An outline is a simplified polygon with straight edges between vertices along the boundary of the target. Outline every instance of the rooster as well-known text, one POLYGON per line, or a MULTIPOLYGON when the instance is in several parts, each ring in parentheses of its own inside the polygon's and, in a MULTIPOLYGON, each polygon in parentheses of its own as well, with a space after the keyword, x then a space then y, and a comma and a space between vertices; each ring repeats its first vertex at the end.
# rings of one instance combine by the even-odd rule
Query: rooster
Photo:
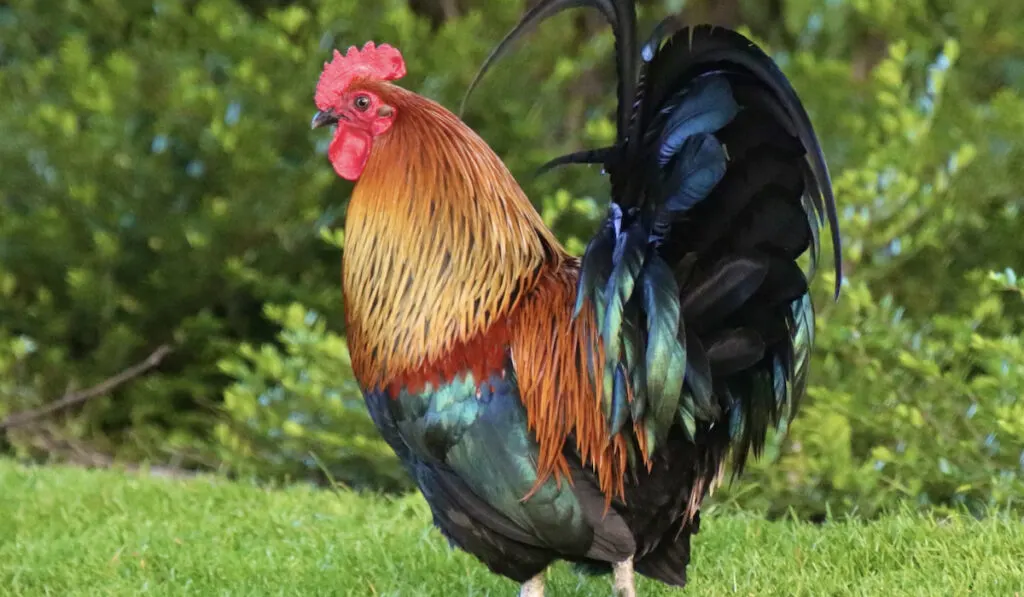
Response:
POLYGON ((635 8, 630 0, 545 0, 529 11, 489 58, 476 80, 513 41, 561 9, 588 4, 604 13, 615 34, 618 80, 617 137, 614 145, 561 157, 549 164, 600 163, 609 177, 611 206, 580 260, 562 248, 499 157, 453 111, 392 83, 407 73, 400 51, 384 43, 335 53, 316 83, 314 127, 335 125, 327 157, 338 175, 355 183, 347 211, 343 275, 346 326, 352 365, 371 417, 424 496, 442 535, 495 572, 521 584, 522 597, 543 596, 543 571, 556 560, 570 561, 589 573, 611 573, 616 595, 635 596, 635 572, 677 587, 686 584, 691 536, 698 532, 700 504, 730 463, 735 474, 764 447, 767 432, 790 419, 805 392, 815 323, 808 285, 818 261, 821 233, 827 214, 834 248, 838 299, 840 250, 830 178, 818 140, 798 97, 776 65, 751 42, 731 30, 664 21, 643 46, 637 44, 635 8), (807 274, 797 261, 809 251, 807 274))

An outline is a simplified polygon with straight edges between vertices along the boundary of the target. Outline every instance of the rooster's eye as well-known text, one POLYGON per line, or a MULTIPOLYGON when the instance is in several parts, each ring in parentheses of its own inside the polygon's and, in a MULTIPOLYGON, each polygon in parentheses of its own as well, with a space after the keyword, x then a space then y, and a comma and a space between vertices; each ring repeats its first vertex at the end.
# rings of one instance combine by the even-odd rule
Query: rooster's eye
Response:
POLYGON ((360 111, 366 111, 370 106, 371 102, 369 97, 365 95, 360 95, 355 98, 354 102, 354 106, 360 111))

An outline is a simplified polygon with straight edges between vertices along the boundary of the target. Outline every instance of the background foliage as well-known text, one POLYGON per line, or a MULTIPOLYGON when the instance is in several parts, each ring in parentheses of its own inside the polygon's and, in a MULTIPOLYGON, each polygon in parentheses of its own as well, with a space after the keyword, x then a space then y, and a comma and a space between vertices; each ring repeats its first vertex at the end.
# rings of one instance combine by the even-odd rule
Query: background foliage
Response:
MULTIPOLYGON (((12 0, 0 11, 0 329, 0 417, 38 407, 74 389, 90 386, 141 360, 163 342, 177 349, 158 369, 102 397, 0 433, 0 451, 31 459, 142 462, 273 479, 335 480, 360 487, 397 491, 409 485, 366 417, 351 376, 343 333, 338 270, 347 187, 325 163, 327 134, 308 131, 313 83, 331 49, 374 39, 402 48, 409 68, 404 85, 454 108, 480 61, 522 12, 524 2, 455 1, 243 0, 71 2, 56 11, 44 0, 12 0)), ((1000 1, 910 0, 662 0, 642 4, 645 24, 678 9, 688 18, 741 27, 773 53, 806 103, 826 147, 841 208, 847 275, 839 304, 829 302, 830 271, 818 280, 819 330, 810 398, 787 436, 778 438, 762 462, 716 497, 748 508, 819 518, 828 510, 872 515, 899 502, 940 507, 1020 507, 1024 484, 1024 285, 1012 269, 1024 262, 1024 244, 1019 240, 1024 178, 1024 6, 1000 1)), ((604 207, 603 182, 597 172, 581 168, 533 178, 532 170, 554 154, 611 139, 610 38, 592 15, 575 15, 549 24, 485 79, 465 116, 511 166, 546 219, 572 250, 580 251, 604 207)))

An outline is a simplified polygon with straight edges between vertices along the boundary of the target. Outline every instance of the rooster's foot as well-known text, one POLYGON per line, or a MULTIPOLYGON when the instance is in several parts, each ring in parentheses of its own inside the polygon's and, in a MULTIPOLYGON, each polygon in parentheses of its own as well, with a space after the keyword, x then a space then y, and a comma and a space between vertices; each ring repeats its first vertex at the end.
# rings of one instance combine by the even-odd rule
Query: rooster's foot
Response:
POLYGON ((631 557, 626 560, 617 563, 613 565, 613 588, 615 597, 636 597, 634 574, 633 558, 631 557))
POLYGON ((521 585, 519 597, 544 597, 544 577, 542 572, 521 585))

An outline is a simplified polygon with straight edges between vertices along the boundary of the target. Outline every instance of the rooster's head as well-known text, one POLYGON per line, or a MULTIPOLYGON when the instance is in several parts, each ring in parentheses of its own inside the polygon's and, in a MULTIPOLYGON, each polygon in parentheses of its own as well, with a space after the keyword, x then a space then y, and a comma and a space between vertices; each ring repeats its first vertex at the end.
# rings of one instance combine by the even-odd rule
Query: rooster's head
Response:
POLYGON ((404 61, 399 51, 386 43, 376 47, 373 42, 367 42, 362 49, 350 47, 344 56, 335 49, 332 61, 326 63, 316 88, 315 101, 318 111, 310 123, 313 128, 337 124, 328 152, 329 159, 339 176, 352 181, 359 179, 368 160, 374 139, 390 130, 396 116, 396 107, 388 103, 383 92, 386 88, 383 83, 401 78, 406 72, 404 61))

